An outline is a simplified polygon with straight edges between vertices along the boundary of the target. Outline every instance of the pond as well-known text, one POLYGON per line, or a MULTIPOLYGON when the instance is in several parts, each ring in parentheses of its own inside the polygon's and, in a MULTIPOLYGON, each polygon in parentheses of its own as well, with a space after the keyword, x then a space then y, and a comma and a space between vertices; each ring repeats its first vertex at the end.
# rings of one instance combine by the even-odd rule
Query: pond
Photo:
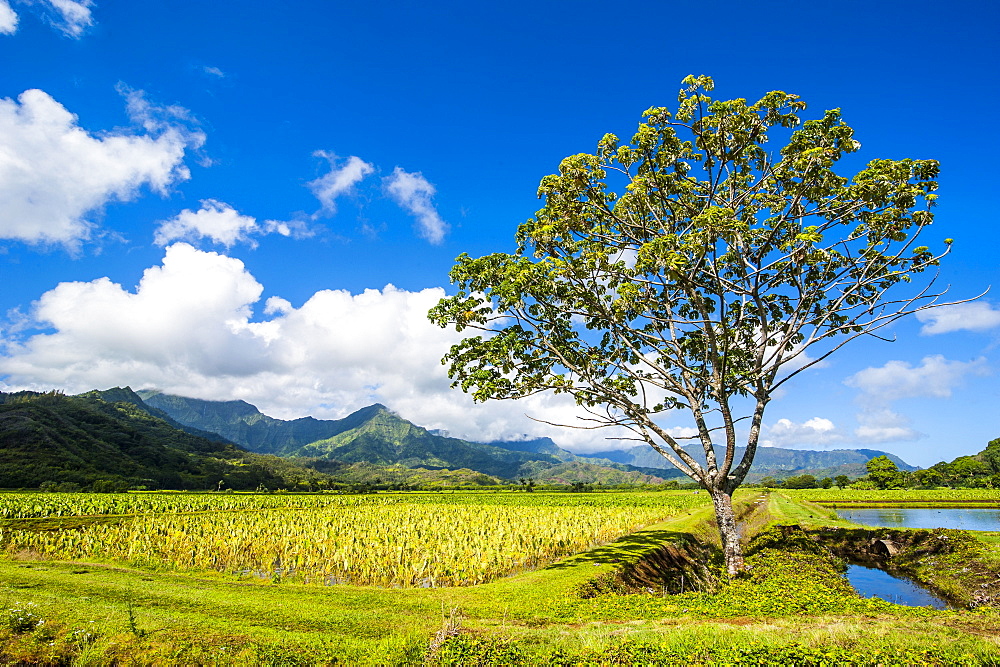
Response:
POLYGON ((863 525, 896 528, 921 528, 925 529, 944 528, 978 531, 1000 531, 1000 509, 976 508, 840 508, 836 510, 839 517, 863 525))
POLYGON ((948 603, 916 584, 908 580, 895 577, 880 569, 866 567, 859 565, 849 565, 846 575, 848 580, 857 592, 864 597, 879 597, 887 601, 906 606, 930 606, 936 609, 944 609, 953 608, 948 603))

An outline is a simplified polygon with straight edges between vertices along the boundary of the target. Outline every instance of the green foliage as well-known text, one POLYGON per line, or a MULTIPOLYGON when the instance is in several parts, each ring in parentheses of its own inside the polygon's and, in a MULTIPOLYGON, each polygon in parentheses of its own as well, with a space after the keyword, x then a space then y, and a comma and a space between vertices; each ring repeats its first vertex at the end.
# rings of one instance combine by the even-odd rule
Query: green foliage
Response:
POLYGON ((723 543, 731 572, 741 567, 730 496, 746 477, 756 453, 764 411, 777 388, 853 339, 873 332, 908 313, 933 304, 938 295, 906 285, 941 259, 915 240, 931 222, 939 166, 935 160, 873 160, 851 178, 835 172, 836 162, 861 148, 837 109, 803 122, 799 115, 807 105, 795 95, 773 90, 756 101, 710 99, 711 78, 685 78, 676 113, 662 107, 649 108, 629 143, 607 133, 592 154, 569 155, 538 187, 545 205, 516 231, 517 251, 475 258, 463 253, 450 273, 458 294, 441 300, 428 314, 438 325, 473 332, 444 356, 452 382, 478 401, 520 398, 547 391, 569 395, 590 414, 588 426, 625 427, 714 494, 723 543), (656 422, 656 415, 677 409, 688 411, 706 458, 701 464, 656 422), (764 147, 776 136, 786 141, 774 154, 764 147), (750 433, 737 459, 737 431, 750 433))
POLYGON ((467 666, 480 665, 484 666, 528 664, 528 656, 522 648, 515 645, 510 639, 497 635, 476 635, 465 632, 457 632, 429 651, 425 659, 425 664, 446 666, 467 666))
POLYGON ((904 478, 895 464, 885 456, 872 458, 867 464, 868 478, 879 489, 885 489, 898 488, 902 486, 904 478))
POLYGON ((3 614, 1 623, 12 633, 22 633, 31 632, 43 625, 45 621, 37 612, 37 605, 33 603, 21 604, 11 606, 1 612, 3 614))
POLYGON ((810 474, 804 474, 802 475, 785 478, 783 488, 794 489, 817 488, 819 485, 815 477, 810 474))
MULTIPOLYGON (((984 608, 971 612, 929 611, 858 599, 839 583, 840 562, 814 551, 817 545, 800 534, 788 536, 787 564, 782 537, 758 540, 749 559, 754 571, 711 593, 614 595, 610 585, 595 586, 593 602, 569 594, 579 582, 600 578, 630 560, 628 553, 646 554, 680 538, 706 516, 706 494, 553 494, 531 493, 405 494, 406 503, 450 505, 447 514, 460 515, 470 506, 520 504, 541 513, 548 507, 603 506, 687 502, 670 523, 629 535, 616 542, 533 571, 481 586, 443 589, 381 589, 346 585, 313 587, 246 580, 236 583, 227 577, 86 564, 0 559, 0 609, 28 609, 46 622, 36 629, 14 634, 0 624, 0 662, 13 664, 400 665, 437 664, 583 665, 647 664, 678 665, 963 665, 998 664, 1000 657, 994 640, 997 612, 984 608), (462 620, 442 633, 442 616, 455 609, 462 620)), ((327 503, 367 503, 383 496, 275 495, 165 493, 161 494, 0 494, 26 510, 34 503, 63 501, 63 510, 51 505, 48 512, 89 511, 101 504, 127 511, 126 503, 163 502, 157 513, 214 511, 221 515, 240 514, 230 510, 288 506, 284 518, 327 503)), ((954 555, 961 567, 976 566, 964 550, 948 553, 924 551, 926 561, 954 555)), ((880 491, 880 497, 941 495, 941 491, 880 491)), ((835 496, 839 491, 814 489, 792 494, 835 496)), ((983 491, 983 497, 995 498, 1000 491, 983 491)), ((972 491, 951 491, 962 498, 972 491)))
POLYGON ((829 506, 845 505, 858 506, 902 505, 920 506, 925 505, 948 506, 979 506, 1000 504, 1000 489, 917 489, 911 488, 882 490, 872 489, 861 489, 851 486, 850 488, 825 490, 821 489, 797 491, 788 495, 829 506))
MULTIPOLYGON (((874 160, 851 180, 833 173, 833 164, 860 146, 836 109, 792 132, 778 156, 764 151, 769 132, 798 127, 805 104, 796 96, 775 90, 751 105, 744 100, 713 101, 703 93, 712 87, 711 78, 689 78, 676 115, 661 107, 649 109, 629 145, 607 134, 595 153, 570 156, 539 186, 546 205, 517 231, 517 254, 495 254, 476 259, 463 254, 450 275, 460 291, 431 310, 431 318, 443 326, 483 330, 489 335, 466 338, 445 356, 456 384, 479 400, 517 398, 545 390, 571 394, 584 407, 610 406, 612 422, 634 425, 645 437, 660 436, 671 446, 677 443, 651 425, 649 414, 680 407, 691 409, 700 425, 713 405, 726 420, 731 397, 748 394, 764 405, 778 384, 777 370, 797 358, 803 348, 842 335, 854 337, 900 315, 879 313, 886 290, 938 263, 926 248, 913 246, 912 237, 930 222, 938 165, 932 160, 874 160), (636 399, 644 388, 667 398, 654 407, 636 399), (609 190, 614 181, 626 186, 620 192, 609 190)), ((736 470, 737 484, 747 470, 736 470)))
POLYGON ((776 532, 763 535, 751 549, 757 549, 747 557, 748 574, 721 582, 715 591, 685 593, 665 596, 642 594, 605 594, 586 599, 566 599, 554 605, 554 613, 560 618, 583 620, 620 620, 632 618, 659 618, 681 614, 691 618, 771 617, 860 613, 875 614, 891 612, 919 617, 936 613, 928 608, 903 608, 878 598, 860 599, 843 576, 844 563, 803 534, 797 537, 776 532))
POLYGON ((543 650, 525 643, 519 644, 502 635, 459 633, 445 640, 436 651, 428 655, 427 665, 504 665, 529 667, 535 665, 639 665, 681 667, 692 665, 720 665, 825 667, 831 665, 867 665, 883 667, 908 667, 912 665, 962 665, 970 667, 983 664, 983 655, 949 647, 871 649, 867 647, 849 647, 833 645, 818 646, 796 641, 779 641, 757 638, 747 638, 738 642, 713 640, 705 638, 682 641, 657 641, 615 638, 603 646, 577 650, 543 650))
MULTIPOLYGON (((39 553, 58 560, 115 561, 141 567, 210 570, 245 576, 272 577, 322 585, 351 582, 362 585, 401 586, 456 586, 478 584, 524 569, 543 566, 554 560, 615 539, 642 526, 659 521, 705 501, 687 494, 587 494, 584 498, 567 494, 480 494, 344 496, 311 496, 285 500, 279 496, 206 496, 211 512, 168 513, 183 502, 134 503, 145 511, 132 519, 72 524, 72 530, 43 530, 14 523, 3 533, 5 551, 39 553)), ((61 506, 73 513, 111 514, 100 505, 114 507, 114 513, 125 514, 131 497, 90 497, 61 506)), ((10 504, 28 505, 36 514, 38 506, 15 496, 10 504)))
POLYGON ((940 461, 929 468, 908 473, 895 473, 882 462, 880 469, 873 478, 869 473, 869 480, 874 488, 925 488, 929 489, 941 486, 956 488, 985 489, 1000 488, 1000 438, 989 442, 984 450, 975 455, 959 456, 950 462, 940 461), (885 472, 880 471, 884 466, 885 472))

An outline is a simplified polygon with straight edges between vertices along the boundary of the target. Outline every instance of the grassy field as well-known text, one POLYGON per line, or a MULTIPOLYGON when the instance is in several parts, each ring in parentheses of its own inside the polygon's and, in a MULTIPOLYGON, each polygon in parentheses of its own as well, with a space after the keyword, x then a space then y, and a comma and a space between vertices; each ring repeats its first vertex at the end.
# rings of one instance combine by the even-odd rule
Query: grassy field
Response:
MULTIPOLYGON (((111 514, 91 513, 91 523, 69 514, 6 520, 3 530, 5 555, 0 561, 0 663, 107 664, 562 664, 1000 664, 996 639, 1000 617, 991 607, 959 612, 909 608, 854 596, 834 559, 818 551, 808 539, 788 539, 767 528, 770 524, 839 525, 828 510, 790 494, 772 494, 757 505, 758 492, 744 491, 739 500, 757 537, 750 550, 751 574, 733 581, 719 580, 714 588, 666 596, 662 590, 624 589, 615 573, 661 551, 664 544, 684 545, 694 537, 711 540, 710 507, 705 493, 617 494, 455 494, 396 496, 384 505, 360 497, 294 496, 281 514, 269 498, 253 508, 216 508, 193 505, 111 514), (109 554, 56 561, 11 539, 24 533, 53 536, 70 532, 82 535, 96 527, 153 526, 169 531, 177 519, 217 520, 242 516, 275 524, 305 514, 331 519, 330 513, 364 516, 370 508, 388 507, 405 517, 398 506, 501 525, 492 518, 522 507, 532 515, 516 514, 522 533, 534 536, 566 507, 610 517, 628 515, 618 539, 571 556, 558 556, 480 585, 422 587, 324 586, 294 578, 243 576, 226 568, 137 565, 109 554), (25 531, 27 521, 50 521, 25 531)), ((426 542, 448 537, 425 533, 426 542)), ((275 536, 259 533, 260 541, 277 540, 275 536)))

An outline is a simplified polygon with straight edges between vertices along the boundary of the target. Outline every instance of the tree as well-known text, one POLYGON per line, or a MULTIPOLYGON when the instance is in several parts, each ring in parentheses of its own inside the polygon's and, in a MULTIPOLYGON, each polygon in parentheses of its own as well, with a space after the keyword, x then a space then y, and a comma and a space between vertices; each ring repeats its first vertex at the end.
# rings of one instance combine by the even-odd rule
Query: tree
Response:
POLYGON ((845 475, 837 475, 834 479, 835 484, 841 489, 846 487, 852 483, 849 477, 845 475))
POLYGON ((990 484, 989 478, 993 472, 990 466, 984 463, 973 456, 963 456, 957 458, 950 463, 950 469, 953 476, 957 482, 963 486, 975 488, 982 488, 990 484))
POLYGON ((922 469, 914 472, 913 477, 916 483, 920 486, 926 488, 932 488, 940 485, 944 482, 944 478, 937 470, 931 469, 922 469))
POLYGON ((1000 439, 995 439, 988 442, 986 447, 978 456, 990 467, 991 471, 995 473, 1000 472, 1000 439))
POLYGON ((804 475, 789 477, 784 480, 784 487, 791 489, 808 489, 817 488, 817 480, 813 475, 809 474, 802 474, 804 475))
POLYGON ((628 438, 645 442, 707 490, 712 498, 728 571, 734 574, 744 567, 731 497, 749 471, 757 449, 765 408, 781 385, 856 338, 871 335, 902 316, 937 304, 932 277, 921 287, 909 281, 940 262, 951 240, 936 254, 915 240, 931 222, 938 163, 933 160, 873 160, 850 180, 833 171, 838 160, 861 147, 836 109, 801 124, 799 114, 806 106, 797 96, 774 90, 752 104, 743 99, 712 101, 710 77, 686 77, 675 114, 662 107, 650 108, 629 144, 606 134, 593 154, 576 154, 561 161, 558 173, 542 178, 538 192, 545 206, 516 231, 517 251, 475 258, 462 254, 450 274, 459 291, 430 310, 430 318, 441 326, 481 332, 454 345, 444 359, 454 383, 478 400, 516 399, 547 391, 568 394, 587 412, 579 427, 627 429, 628 438), (661 422, 675 411, 684 411, 697 431, 692 451, 661 422), (775 155, 764 149, 772 135, 788 142, 775 155))
POLYGON ((866 464, 866 468, 868 472, 868 479, 879 489, 886 490, 884 489, 898 488, 902 484, 903 477, 896 464, 884 455, 870 459, 866 464))
POLYGON ((780 488, 784 484, 782 481, 778 480, 772 476, 765 476, 759 481, 759 485, 764 488, 780 488))

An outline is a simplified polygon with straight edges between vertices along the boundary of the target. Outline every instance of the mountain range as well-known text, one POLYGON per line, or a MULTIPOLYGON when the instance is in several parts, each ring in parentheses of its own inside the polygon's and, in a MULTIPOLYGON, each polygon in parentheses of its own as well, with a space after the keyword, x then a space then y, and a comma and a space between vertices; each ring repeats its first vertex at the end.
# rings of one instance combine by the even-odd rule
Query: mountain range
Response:
MULTIPOLYGON (((482 443, 461 439, 415 425, 377 403, 334 421, 308 417, 292 420, 273 419, 245 401, 210 401, 124 387, 67 397, 57 392, 0 394, 0 487, 30 487, 45 483, 91 484, 98 480, 116 480, 116 484, 154 488, 304 488, 364 485, 426 486, 431 483, 488 485, 531 477, 536 483, 657 484, 669 479, 688 480, 648 446, 576 456, 547 438, 482 443)), ((760 448, 749 480, 769 475, 783 477, 801 473, 860 476, 868 459, 885 453, 875 450, 812 451, 760 448)), ((900 469, 913 470, 904 461, 889 455, 900 469)), ((691 447, 692 455, 704 458, 700 448, 691 447)))
MULTIPOLYGON (((669 462, 647 445, 628 449, 576 455, 559 447, 550 438, 476 443, 435 433, 404 420, 380 404, 369 406, 339 420, 319 420, 309 417, 286 421, 263 415, 257 408, 243 401, 206 401, 144 390, 137 393, 146 403, 167 413, 177 421, 192 427, 217 433, 253 451, 289 456, 309 456, 347 461, 418 466, 466 467, 502 477, 545 476, 545 470, 577 468, 583 463, 666 478, 684 477, 669 462)), ((897 456, 872 449, 848 449, 821 451, 760 447, 757 451, 749 479, 753 481, 768 476, 780 478, 807 473, 822 476, 846 475, 856 477, 866 474, 865 464, 872 458, 886 454, 902 471, 915 469, 897 456)), ((702 463, 706 457, 700 446, 694 445, 685 449, 702 463)), ((742 456, 743 448, 738 448, 737 457, 742 456)))
POLYGON ((279 469, 289 470, 289 463, 278 458, 253 454, 213 433, 198 431, 175 422, 167 415, 130 401, 106 401, 96 392, 79 396, 67 396, 57 393, 18 392, 10 394, 0 393, 0 488, 38 487, 46 483, 75 487, 90 486, 99 480, 114 486, 183 489, 221 488, 220 482, 228 488, 255 488, 261 485, 276 488, 288 482, 279 469))
MULTIPOLYGON (((780 478, 808 473, 818 477, 844 475, 856 477, 866 474, 866 464, 870 459, 884 455, 894 462, 900 470, 912 471, 917 469, 896 456, 882 451, 867 449, 804 450, 769 447, 759 447, 755 454, 750 481, 766 476, 780 478)), ((654 469, 673 466, 650 447, 643 445, 624 450, 599 452, 585 455, 626 464, 654 469)), ((700 462, 705 462, 705 454, 700 446, 689 446, 684 449, 700 462)), ((739 461, 746 448, 737 447, 735 458, 739 461)), ((717 456, 722 459, 724 451, 717 447, 717 456)))
POLYGON ((560 483, 584 482, 621 483, 655 483, 681 476, 677 470, 651 469, 606 460, 586 460, 558 447, 548 438, 522 441, 474 442, 435 433, 403 419, 380 404, 369 406, 338 420, 319 420, 309 417, 286 421, 264 415, 245 401, 208 401, 144 390, 136 393, 149 406, 163 411, 178 422, 192 428, 214 432, 252 451, 290 457, 304 457, 335 460, 346 463, 366 463, 385 466, 396 465, 408 468, 465 468, 506 479, 531 477, 537 481, 560 483))

